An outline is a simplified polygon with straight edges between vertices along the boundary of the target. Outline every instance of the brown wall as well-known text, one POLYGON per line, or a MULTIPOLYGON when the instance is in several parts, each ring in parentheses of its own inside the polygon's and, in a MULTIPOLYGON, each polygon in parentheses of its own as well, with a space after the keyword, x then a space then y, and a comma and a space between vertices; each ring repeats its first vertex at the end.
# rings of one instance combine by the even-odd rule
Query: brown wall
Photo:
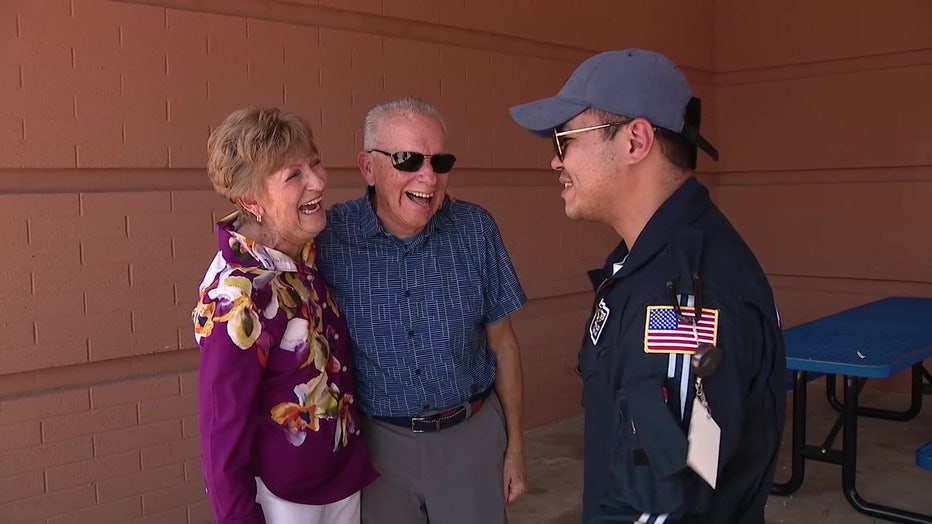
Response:
POLYGON ((508 106, 555 92, 576 64, 597 50, 635 45, 660 49, 684 64, 711 100, 712 1, 679 0, 670 6, 617 9, 615 0, 587 1, 585 17, 557 1, 332 0, 285 2, 250 0, 163 0, 115 2, 100 0, 0 0, 0 234, 9 243, 0 256, 8 282, 0 300, 3 312, 0 369, 0 523, 129 522, 203 522, 211 519, 201 483, 194 400, 197 356, 189 318, 198 282, 214 250, 211 230, 214 218, 230 208, 209 189, 204 172, 204 146, 209 129, 235 108, 251 104, 278 105, 306 116, 316 131, 330 175, 330 203, 361 195, 363 183, 353 167, 362 116, 373 103, 408 93, 428 98, 444 110, 451 130, 450 146, 461 159, 450 186, 454 196, 486 206, 497 218, 530 301, 515 319, 525 364, 528 428, 578 413, 579 383, 572 369, 591 295, 583 271, 599 264, 616 237, 605 227, 565 220, 555 175, 549 173, 550 146, 519 129, 506 114, 508 106))
POLYGON ((731 0, 718 0, 716 5, 715 96, 717 102, 718 146, 724 153, 711 180, 717 201, 749 241, 770 276, 787 326, 890 295, 932 296, 932 246, 928 226, 932 219, 932 116, 932 3, 921 0, 897 0, 881 4, 865 1, 834 0, 822 2, 795 0, 769 4, 731 0))
POLYGON ((736 0, 651 2, 524 0, 297 0, 287 2, 250 0, 0 0, 0 234, 9 244, 0 254, 5 280, 0 357, 0 523, 204 522, 210 519, 200 479, 194 395, 197 356, 188 319, 197 283, 212 254, 212 220, 230 207, 210 191, 202 168, 208 129, 235 108, 250 104, 278 105, 303 114, 312 122, 330 172, 330 202, 359 196, 363 186, 353 167, 362 115, 373 103, 406 93, 427 97, 445 112, 451 128, 450 145, 461 160, 450 186, 454 195, 487 206, 499 223, 530 301, 515 320, 525 362, 529 428, 577 413, 579 384, 571 369, 591 296, 583 270, 599 264, 616 237, 608 228, 565 220, 554 175, 548 173, 550 146, 519 130, 507 117, 507 106, 553 93, 577 63, 598 50, 636 46, 657 49, 682 64, 705 104, 707 133, 723 154, 723 162, 700 165, 720 204, 747 237, 773 280, 787 325, 887 294, 932 295, 932 263, 923 232, 932 177, 931 107, 923 96, 932 78, 931 5, 922 0, 889 2, 882 9, 867 1, 822 3, 790 2, 771 12, 736 0))

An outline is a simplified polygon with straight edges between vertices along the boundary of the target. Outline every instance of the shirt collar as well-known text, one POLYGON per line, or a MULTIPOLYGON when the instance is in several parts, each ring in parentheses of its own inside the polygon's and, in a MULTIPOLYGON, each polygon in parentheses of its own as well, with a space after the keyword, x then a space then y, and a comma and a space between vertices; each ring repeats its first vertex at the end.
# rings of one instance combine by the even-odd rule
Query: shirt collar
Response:
POLYGON ((693 222, 712 205, 708 190, 692 175, 658 208, 647 223, 636 241, 633 249, 629 252, 623 240, 610 256, 605 269, 607 275, 612 275, 612 264, 625 257, 624 266, 614 276, 622 276, 630 273, 649 260, 670 241, 671 237, 683 227, 693 222))
MULTIPOLYGON (((374 190, 370 185, 367 189, 362 207, 362 211, 359 224, 360 231, 365 238, 369 238, 381 235, 395 237, 385 230, 378 218, 372 205, 372 199, 374 196, 374 190)), ((441 206, 428 223, 424 230, 415 236, 415 239, 428 236, 435 231, 448 229, 453 223, 451 208, 453 200, 449 195, 445 195, 444 200, 441 206)))
POLYGON ((273 271, 292 272, 306 272, 315 269, 316 253, 316 247, 313 241, 308 242, 301 250, 301 260, 297 262, 287 255, 279 251, 259 243, 254 240, 244 236, 237 231, 243 221, 238 212, 234 212, 220 220, 217 224, 218 247, 224 259, 231 267, 261 269, 273 271))

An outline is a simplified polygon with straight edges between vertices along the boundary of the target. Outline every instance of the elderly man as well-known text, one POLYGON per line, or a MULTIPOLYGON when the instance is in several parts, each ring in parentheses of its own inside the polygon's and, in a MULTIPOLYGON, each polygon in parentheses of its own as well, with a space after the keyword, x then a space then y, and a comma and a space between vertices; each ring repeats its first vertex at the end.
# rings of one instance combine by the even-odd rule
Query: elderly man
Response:
POLYGON ((317 239, 319 266, 347 316, 357 368, 359 409, 365 414, 363 433, 381 478, 362 493, 362 521, 376 523, 500 523, 506 521, 505 506, 524 492, 526 480, 522 428, 522 373, 518 343, 509 318, 526 301, 493 218, 479 206, 450 198, 445 191, 456 158, 446 150, 446 131, 439 112, 421 99, 406 98, 381 104, 369 111, 364 124, 364 150, 358 154, 358 166, 369 189, 363 198, 334 206, 328 213, 328 226, 317 239))
POLYGON ((716 160, 719 153, 699 134, 700 106, 679 69, 663 55, 638 49, 600 53, 581 64, 556 96, 511 108, 512 117, 524 128, 553 140, 555 152, 551 165, 558 173, 567 217, 602 222, 613 227, 622 240, 601 269, 589 274, 597 292, 579 355, 585 413, 584 522, 764 523, 764 506, 773 476, 785 412, 785 360, 781 330, 770 286, 755 257, 694 176, 697 147, 716 160))

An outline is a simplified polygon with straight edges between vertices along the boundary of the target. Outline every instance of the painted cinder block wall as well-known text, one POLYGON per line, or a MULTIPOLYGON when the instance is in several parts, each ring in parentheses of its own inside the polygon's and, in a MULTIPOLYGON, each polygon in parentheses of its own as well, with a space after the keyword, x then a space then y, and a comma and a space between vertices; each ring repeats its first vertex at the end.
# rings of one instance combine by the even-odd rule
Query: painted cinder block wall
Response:
MULTIPOLYGON (((837 0, 814 2, 795 0, 769 4, 736 0, 717 0, 715 18, 715 90, 718 145, 724 151, 713 181, 716 200, 741 230, 762 261, 775 290, 787 326, 890 295, 932 296, 932 243, 927 227, 932 220, 932 106, 928 94, 932 88, 932 3, 920 0, 899 0, 883 4, 837 0)), ((887 384, 898 387, 906 383, 900 378, 887 384)))
POLYGON ((196 285, 212 253, 212 221, 231 207, 211 192, 204 173, 204 144, 209 129, 235 108, 250 104, 278 105, 303 114, 314 126, 330 175, 330 203, 358 196, 363 188, 353 165, 365 109, 389 97, 412 93, 432 100, 445 112, 451 130, 450 145, 461 160, 450 184, 453 195, 485 205, 496 216, 530 301, 515 319, 525 361, 528 428, 578 413, 579 382, 572 369, 591 295, 583 271, 598 264, 617 238, 607 227, 566 221, 549 166, 550 147, 517 129, 507 116, 507 106, 554 92, 577 63, 598 50, 636 46, 661 50, 682 65, 705 104, 705 131, 724 154, 722 163, 701 163, 702 178, 762 258, 789 325, 887 293, 932 295, 932 271, 919 227, 927 222, 930 173, 929 106, 920 94, 930 78, 929 6, 921 1, 891 3, 880 15, 867 1, 815 5, 791 1, 777 12, 735 1, 687 0, 648 4, 598 0, 588 2, 461 0, 297 0, 290 2, 247 0, 0 0, 0 232, 9 244, 0 254, 5 275, 0 362, 0 523, 208 522, 210 515, 201 484, 194 397, 197 359, 188 320, 196 285))
POLYGON ((234 109, 249 104, 278 105, 306 116, 315 130, 330 174, 330 203, 360 196, 364 186, 354 167, 362 116, 372 104, 410 93, 430 99, 444 111, 451 131, 450 147, 461 160, 450 184, 453 195, 486 206, 497 218, 530 301, 515 319, 525 361, 528 428, 578 413, 579 383, 572 369, 591 294, 583 271, 599 263, 616 238, 607 228, 565 220, 555 175, 549 172, 550 145, 525 133, 509 120, 508 106, 554 92, 576 64, 597 50, 635 44, 663 50, 688 66, 708 95, 712 53, 712 2, 682 1, 671 7, 618 10, 613 0, 587 2, 585 14, 562 2, 433 1, 367 0, 348 1, 166 0, 119 2, 100 0, 1 0, 0 5, 0 233, 8 242, 0 255, 5 272, 0 369, 0 523, 207 522, 211 517, 203 493, 195 418, 196 354, 189 319, 197 284, 213 253, 212 222, 231 207, 212 193, 203 170, 208 130, 234 109), (664 39, 659 28, 690 38, 664 39))

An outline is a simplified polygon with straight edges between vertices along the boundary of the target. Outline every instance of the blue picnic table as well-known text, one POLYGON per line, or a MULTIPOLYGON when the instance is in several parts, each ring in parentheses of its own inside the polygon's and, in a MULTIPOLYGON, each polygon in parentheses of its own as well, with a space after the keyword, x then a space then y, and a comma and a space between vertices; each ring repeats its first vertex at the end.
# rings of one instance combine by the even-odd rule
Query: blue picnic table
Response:
POLYGON ((868 502, 859 495, 856 486, 857 460, 857 425, 859 415, 896 420, 911 420, 921 409, 923 393, 929 387, 922 382, 930 376, 923 366, 923 360, 932 357, 932 298, 892 297, 853 308, 785 330, 787 368, 793 372, 791 479, 785 483, 774 483, 771 493, 778 495, 789 495, 798 490, 803 481, 806 459, 835 464, 842 466, 842 489, 847 500, 857 510, 875 517, 898 522, 932 524, 932 516, 868 502), (806 445, 806 385, 812 374, 824 374, 826 378, 826 394, 831 405, 841 412, 838 419, 821 446, 806 445), (867 379, 890 377, 911 367, 910 406, 902 412, 858 406, 859 395, 867 379), (835 395, 836 376, 842 376, 844 401, 839 401, 835 395), (832 448, 834 440, 843 428, 841 451, 832 448))

